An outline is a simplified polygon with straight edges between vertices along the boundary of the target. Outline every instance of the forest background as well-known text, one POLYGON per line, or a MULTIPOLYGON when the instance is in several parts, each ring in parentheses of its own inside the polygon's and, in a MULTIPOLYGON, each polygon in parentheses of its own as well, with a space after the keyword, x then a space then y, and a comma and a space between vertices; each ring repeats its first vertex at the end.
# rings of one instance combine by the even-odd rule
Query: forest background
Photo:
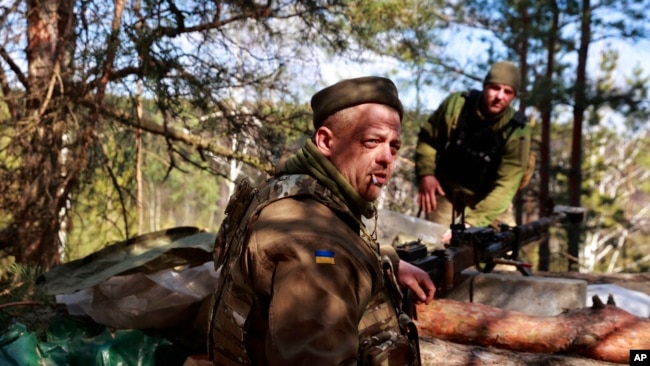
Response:
POLYGON ((395 80, 407 106, 403 126, 403 143, 396 175, 379 200, 379 205, 412 216, 417 212, 413 154, 418 129, 439 102, 430 100, 452 91, 478 87, 491 62, 504 59, 518 63, 523 81, 517 107, 527 113, 533 126, 536 169, 532 182, 514 200, 522 224, 548 214, 553 203, 585 207, 587 212, 585 223, 568 226, 527 254, 540 270, 599 272, 645 272, 650 266, 650 152, 650 73, 643 64, 630 64, 620 49, 623 44, 639 50, 649 44, 650 0, 557 1, 495 0, 446 1, 416 0, 356 1, 205 1, 133 0, 101 1, 0 1, 0 260, 4 269, 13 263, 42 271, 139 234, 177 226, 196 226, 216 233, 236 179, 247 176, 257 182, 269 176, 276 160, 300 147, 312 132, 309 98, 318 89, 337 80, 333 75, 346 75, 345 68, 361 65, 361 73, 380 73, 395 80))

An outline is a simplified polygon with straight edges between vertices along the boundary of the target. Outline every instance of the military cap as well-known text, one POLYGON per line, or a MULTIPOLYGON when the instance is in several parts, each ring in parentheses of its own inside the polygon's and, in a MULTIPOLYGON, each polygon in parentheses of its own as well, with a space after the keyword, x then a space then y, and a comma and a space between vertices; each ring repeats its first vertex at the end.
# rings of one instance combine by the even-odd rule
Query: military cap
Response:
POLYGON ((366 103, 375 103, 387 105, 398 111, 401 120, 403 113, 403 107, 398 95, 395 84, 389 79, 382 77, 368 76, 357 78, 344 80, 323 89, 315 94, 311 100, 311 105, 313 112, 313 120, 314 128, 318 129, 327 117, 343 109, 366 103))
POLYGON ((510 62, 506 61, 500 61, 493 64, 487 74, 484 80, 484 86, 491 83, 496 84, 503 84, 511 86, 517 94, 519 92, 520 84, 520 74, 519 70, 516 65, 510 62))

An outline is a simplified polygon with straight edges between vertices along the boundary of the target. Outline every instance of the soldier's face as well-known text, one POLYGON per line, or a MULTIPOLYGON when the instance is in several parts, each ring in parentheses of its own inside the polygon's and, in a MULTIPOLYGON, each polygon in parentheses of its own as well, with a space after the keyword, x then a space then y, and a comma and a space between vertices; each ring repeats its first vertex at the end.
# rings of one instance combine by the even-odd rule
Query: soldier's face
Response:
POLYGON ((334 127, 329 131, 330 135, 321 140, 322 144, 316 143, 321 151, 333 164, 359 194, 363 198, 368 201, 375 201, 379 196, 382 188, 388 181, 392 175, 397 155, 401 145, 400 134, 400 120, 398 112, 394 109, 386 105, 369 103, 353 107, 355 111, 354 118, 346 122, 344 126, 334 127))
POLYGON ((509 106, 516 96, 516 92, 511 86, 504 84, 488 84, 483 87, 484 108, 483 112, 488 115, 495 115, 500 113, 508 106, 509 106))

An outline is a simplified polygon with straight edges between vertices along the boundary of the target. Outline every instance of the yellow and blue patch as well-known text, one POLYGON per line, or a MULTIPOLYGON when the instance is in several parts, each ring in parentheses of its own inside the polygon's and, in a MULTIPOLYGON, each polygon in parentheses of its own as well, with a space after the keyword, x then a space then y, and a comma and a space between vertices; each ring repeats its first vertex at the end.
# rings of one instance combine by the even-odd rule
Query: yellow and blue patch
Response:
POLYGON ((315 250, 314 253, 315 259, 315 263, 320 264, 335 264, 334 253, 333 251, 327 250, 315 250))

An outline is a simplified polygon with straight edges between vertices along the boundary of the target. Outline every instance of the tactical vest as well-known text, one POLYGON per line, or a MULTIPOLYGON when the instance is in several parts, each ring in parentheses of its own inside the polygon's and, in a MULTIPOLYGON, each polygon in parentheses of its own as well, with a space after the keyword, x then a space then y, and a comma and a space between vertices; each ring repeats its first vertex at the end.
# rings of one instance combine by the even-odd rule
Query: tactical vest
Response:
MULTIPOLYGON (((246 277, 238 270, 233 270, 233 266, 237 264, 237 260, 246 249, 251 229, 263 208, 280 199, 299 196, 307 196, 320 202, 331 208, 341 207, 329 190, 318 184, 316 180, 306 175, 287 175, 275 179, 260 190, 253 187, 247 179, 240 181, 225 210, 226 216, 217 234, 215 244, 214 259, 215 267, 219 273, 218 282, 213 299, 208 338, 208 352, 211 360, 216 360, 217 364, 230 366, 252 364, 246 349, 246 321, 253 306, 254 295, 246 277)), ((388 257, 381 260, 383 268, 385 286, 389 291, 376 291, 364 312, 358 327, 359 331, 359 353, 358 360, 360 365, 419 365, 419 352, 417 344, 417 332, 413 323, 405 314, 401 313, 400 294, 388 257)), ((369 235, 360 235, 365 241, 372 240, 369 235)))
POLYGON ((517 111, 512 119, 500 129, 495 130, 488 124, 470 120, 469 115, 481 93, 476 90, 472 90, 466 99, 458 119, 457 125, 451 132, 447 146, 438 156, 437 166, 435 175, 442 178, 445 182, 449 182, 466 188, 478 195, 482 196, 490 192, 497 176, 505 144, 516 128, 525 126, 526 117, 521 113, 517 111))

